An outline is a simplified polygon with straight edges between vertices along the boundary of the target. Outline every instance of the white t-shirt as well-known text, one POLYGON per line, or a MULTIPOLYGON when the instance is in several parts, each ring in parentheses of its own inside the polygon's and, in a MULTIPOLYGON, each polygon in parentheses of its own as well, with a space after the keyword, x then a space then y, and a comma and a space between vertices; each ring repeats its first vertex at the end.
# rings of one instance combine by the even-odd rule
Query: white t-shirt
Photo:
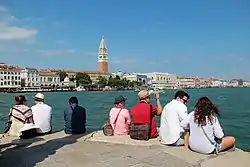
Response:
MULTIPOLYGON (((211 153, 215 148, 215 146, 211 143, 210 142, 204 133, 201 127, 199 127, 197 123, 194 122, 194 111, 193 111, 181 122, 181 126, 184 128, 188 128, 188 125, 190 130, 189 145, 192 150, 202 153, 207 154, 211 153)), ((206 126, 203 126, 204 131, 212 142, 215 143, 214 137, 221 138, 225 135, 224 134, 223 131, 221 127, 217 117, 214 117, 214 122, 215 123, 211 124, 207 117, 206 122, 206 126)))
POLYGON ((172 144, 176 142, 180 137, 184 130, 180 125, 180 122, 188 115, 187 113, 187 109, 186 105, 181 102, 174 99, 165 106, 161 115, 160 128, 160 130, 159 134, 161 139, 161 143, 164 144, 172 144))
POLYGON ((50 131, 51 129, 51 120, 52 116, 51 114, 52 108, 46 104, 42 103, 39 103, 35 105, 31 107, 31 108, 33 115, 34 122, 36 126, 37 127, 41 129, 37 131, 39 132, 37 133, 45 133, 50 131))

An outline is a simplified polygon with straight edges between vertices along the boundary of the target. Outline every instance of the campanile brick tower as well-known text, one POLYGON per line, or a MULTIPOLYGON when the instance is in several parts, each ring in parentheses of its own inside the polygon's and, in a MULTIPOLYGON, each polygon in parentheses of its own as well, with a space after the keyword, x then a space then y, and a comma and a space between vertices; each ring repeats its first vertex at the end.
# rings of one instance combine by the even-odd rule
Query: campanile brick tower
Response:
POLYGON ((105 43, 104 36, 102 36, 102 37, 99 48, 98 57, 98 71, 102 73, 108 73, 108 51, 107 47, 105 43))

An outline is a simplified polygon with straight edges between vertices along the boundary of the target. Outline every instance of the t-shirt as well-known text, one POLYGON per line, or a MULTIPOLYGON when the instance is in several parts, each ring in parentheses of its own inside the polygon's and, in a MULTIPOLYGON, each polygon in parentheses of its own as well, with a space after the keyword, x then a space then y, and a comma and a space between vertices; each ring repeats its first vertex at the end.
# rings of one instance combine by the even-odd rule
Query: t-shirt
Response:
POLYGON ((166 105, 163 110, 162 115, 161 113, 160 129, 159 136, 160 134, 161 143, 169 145, 169 144, 173 144, 181 137, 181 133, 185 132, 183 131, 185 130, 181 127, 180 122, 188 115, 187 113, 187 109, 186 105, 181 102, 174 99, 172 101, 167 104, 166 105))
POLYGON ((152 115, 150 117, 150 110, 150 104, 149 104, 145 101, 140 101, 137 105, 132 108, 131 112, 131 116, 133 120, 134 124, 148 124, 150 122, 150 118, 151 117, 152 118, 151 125, 151 134, 150 138, 154 138, 157 137, 158 133, 157 132, 157 125, 155 115, 157 115, 157 109, 156 107, 152 105, 152 115))
MULTIPOLYGON (((215 147, 208 139, 204 133, 201 127, 199 127, 197 123, 194 122, 194 111, 193 111, 181 122, 181 126, 185 128, 188 128, 188 125, 190 130, 189 145, 192 150, 202 153, 207 154, 212 153, 210 152, 214 151, 215 147)), ((215 115, 213 124, 211 124, 207 117, 206 122, 206 126, 203 126, 204 131, 212 142, 215 143, 215 142, 214 138, 216 137, 220 139, 224 136, 224 134, 219 122, 218 118, 215 115)))
POLYGON ((130 117, 129 111, 126 108, 114 107, 110 110, 109 119, 110 117, 110 122, 112 126, 112 127, 114 130, 114 135, 128 135, 129 131, 130 117), (116 118, 117 118, 116 124, 114 124, 116 118), (118 117, 118 119, 117 116, 119 112, 120 110, 120 113, 118 117))
POLYGON ((52 113, 51 115, 52 108, 48 105, 43 103, 39 103, 35 105, 31 107, 31 108, 33 115, 34 122, 36 127, 38 127, 38 133, 45 133, 51 131, 51 127, 52 127, 51 123, 52 119, 52 113))

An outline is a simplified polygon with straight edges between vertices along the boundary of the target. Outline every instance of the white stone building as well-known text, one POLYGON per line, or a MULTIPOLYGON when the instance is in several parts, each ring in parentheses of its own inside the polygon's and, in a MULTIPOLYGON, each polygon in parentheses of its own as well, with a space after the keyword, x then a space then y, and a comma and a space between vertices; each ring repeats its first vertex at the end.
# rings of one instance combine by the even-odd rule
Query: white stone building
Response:
POLYGON ((23 70, 17 67, 4 65, 2 65, 1 63, 0 68, 0 88, 17 88, 21 87, 21 70, 23 70))
POLYGON ((37 69, 33 68, 24 68, 26 69, 22 70, 21 74, 21 78, 22 86, 27 87, 38 87, 40 86, 40 82, 39 73, 37 69))
POLYGON ((215 79, 214 78, 211 82, 211 87, 223 87, 223 81, 215 79))
POLYGON ((53 72, 39 72, 39 76, 40 86, 43 87, 59 87, 61 86, 60 77, 60 76, 53 72))
POLYGON ((140 74, 134 73, 130 74, 124 74, 122 78, 124 78, 130 81, 136 81, 140 83, 142 84, 140 85, 148 85, 148 80, 147 75, 140 74))
POLYGON ((178 76, 177 79, 177 83, 178 87, 183 88, 194 88, 195 87, 195 83, 194 78, 190 77, 188 77, 178 76))
POLYGON ((165 73, 152 72, 154 73, 147 73, 143 74, 145 75, 150 79, 151 85, 152 87, 162 89, 176 89, 178 85, 177 84, 178 80, 177 82, 177 75, 173 74, 165 73))

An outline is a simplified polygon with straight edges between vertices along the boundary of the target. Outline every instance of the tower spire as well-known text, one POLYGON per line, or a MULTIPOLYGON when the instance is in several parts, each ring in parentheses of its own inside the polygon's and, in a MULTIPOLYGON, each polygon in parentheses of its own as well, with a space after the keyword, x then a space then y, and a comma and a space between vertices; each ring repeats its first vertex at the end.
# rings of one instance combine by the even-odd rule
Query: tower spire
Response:
POLYGON ((107 49, 107 48, 104 38, 104 37, 103 35, 100 43, 99 48, 100 49, 108 50, 107 49))
POLYGON ((108 71, 108 51, 107 46, 104 39, 104 37, 103 35, 99 46, 98 59, 98 71, 102 73, 107 73, 108 71))

